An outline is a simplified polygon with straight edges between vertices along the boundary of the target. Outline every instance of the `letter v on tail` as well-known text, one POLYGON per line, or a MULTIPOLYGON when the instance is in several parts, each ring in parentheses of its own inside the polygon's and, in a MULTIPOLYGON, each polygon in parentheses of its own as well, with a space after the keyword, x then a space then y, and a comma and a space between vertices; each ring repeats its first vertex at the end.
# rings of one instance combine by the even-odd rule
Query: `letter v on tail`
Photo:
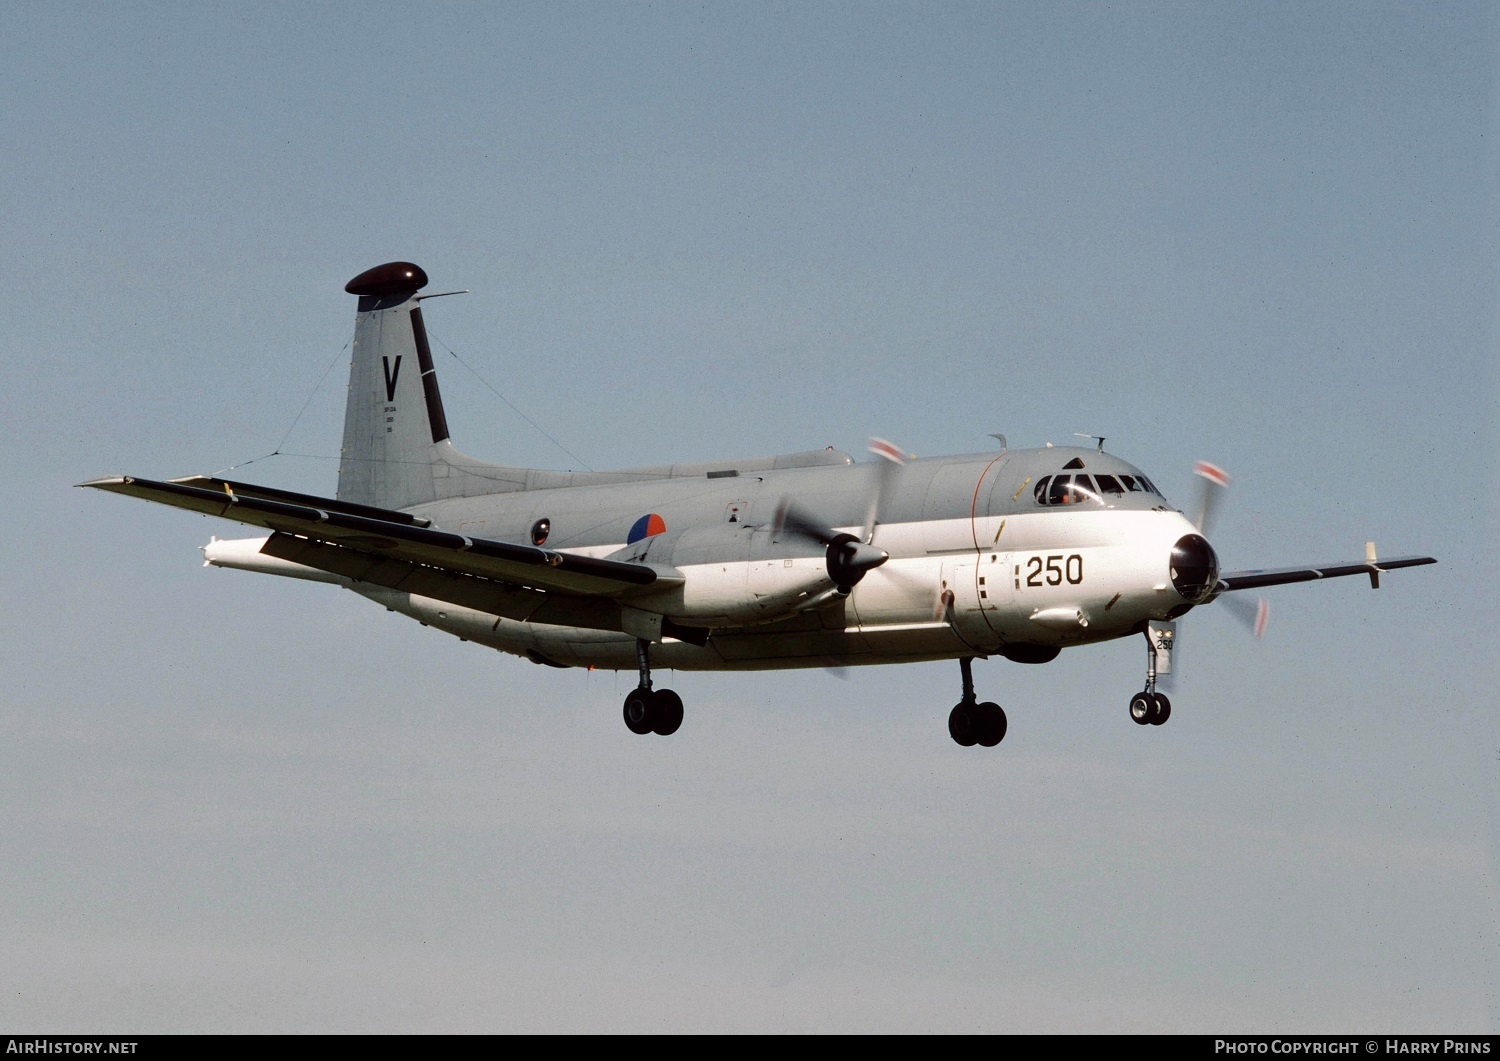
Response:
POLYGON ((382 360, 386 390, 387 402, 393 401, 402 358, 402 355, 396 355, 393 367, 388 356, 382 356, 382 360))

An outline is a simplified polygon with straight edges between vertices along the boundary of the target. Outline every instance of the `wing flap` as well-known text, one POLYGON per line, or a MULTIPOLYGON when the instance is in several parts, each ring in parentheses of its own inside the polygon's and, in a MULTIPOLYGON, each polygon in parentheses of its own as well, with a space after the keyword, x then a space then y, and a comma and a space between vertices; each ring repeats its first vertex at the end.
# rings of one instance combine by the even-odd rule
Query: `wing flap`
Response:
POLYGON ((450 603, 509 619, 608 630, 620 630, 620 607, 615 601, 594 596, 581 596, 548 592, 504 583, 385 556, 381 556, 278 532, 272 535, 261 549, 263 554, 374 585, 450 603))
POLYGON ((162 482, 125 476, 97 479, 77 485, 118 493, 340 547, 374 557, 385 557, 521 587, 585 596, 617 596, 682 577, 674 571, 650 565, 590 557, 487 539, 471 538, 420 525, 409 514, 206 478, 162 482))

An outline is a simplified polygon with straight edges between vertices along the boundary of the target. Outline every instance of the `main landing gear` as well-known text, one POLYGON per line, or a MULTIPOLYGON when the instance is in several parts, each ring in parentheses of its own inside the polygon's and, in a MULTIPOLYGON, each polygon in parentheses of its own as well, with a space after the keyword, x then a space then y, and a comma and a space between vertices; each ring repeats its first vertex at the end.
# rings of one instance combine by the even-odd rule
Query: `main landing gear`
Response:
POLYGON ((676 732, 682 722, 684 713, 682 700, 674 691, 667 689, 653 690, 649 662, 649 641, 637 638, 637 649, 639 672, 639 686, 626 697, 623 707, 623 718, 628 728, 635 734, 655 733, 665 736, 676 732))
POLYGON ((1170 701, 1165 695, 1155 691, 1157 676, 1155 647, 1151 641, 1150 629, 1146 632, 1148 647, 1148 664, 1145 690, 1132 696, 1129 706, 1130 717, 1137 725, 1162 725, 1169 719, 1171 711, 1170 701))
POLYGON ((975 695, 972 678, 972 657, 961 657, 960 661, 963 683, 963 698, 952 710, 949 719, 949 730, 953 740, 961 746, 968 747, 977 744, 984 747, 994 747, 1004 738, 1007 728, 1007 720, 1004 712, 998 704, 991 702, 978 703, 975 695))

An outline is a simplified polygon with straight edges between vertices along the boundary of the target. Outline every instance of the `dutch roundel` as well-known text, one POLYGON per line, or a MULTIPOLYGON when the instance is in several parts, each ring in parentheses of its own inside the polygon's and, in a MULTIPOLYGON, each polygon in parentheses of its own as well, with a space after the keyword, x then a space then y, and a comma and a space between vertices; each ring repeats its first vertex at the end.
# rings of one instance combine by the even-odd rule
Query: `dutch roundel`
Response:
POLYGON ((641 516, 631 527, 627 537, 627 544, 632 544, 643 539, 663 533, 666 528, 662 517, 654 513, 641 516))

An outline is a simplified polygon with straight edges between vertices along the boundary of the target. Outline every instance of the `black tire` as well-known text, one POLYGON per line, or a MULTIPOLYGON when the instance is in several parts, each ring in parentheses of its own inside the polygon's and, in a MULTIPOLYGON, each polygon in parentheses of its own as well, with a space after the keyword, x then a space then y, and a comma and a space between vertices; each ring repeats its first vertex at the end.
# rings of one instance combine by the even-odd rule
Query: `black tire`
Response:
POLYGON ((985 702, 977 705, 976 712, 979 722, 976 740, 981 747, 994 747, 1004 739, 1008 723, 1003 709, 995 702, 985 702))
POLYGON ((949 722, 950 737, 962 747, 972 747, 977 742, 977 705, 961 703, 954 707, 950 713, 949 722))
POLYGON ((1151 725, 1159 726, 1163 724, 1169 719, 1171 712, 1171 703, 1165 695, 1158 693, 1154 695, 1154 709, 1150 721, 1151 725))
POLYGON ((634 734, 645 734, 651 732, 654 724, 653 696, 650 690, 638 688, 626 696, 622 711, 625 724, 634 734))
POLYGON ((1137 725, 1147 725, 1151 723, 1152 717, 1155 712, 1155 704, 1152 698, 1145 692, 1141 692, 1132 697, 1129 707, 1130 716, 1137 725))
POLYGON ((653 692, 651 706, 652 724, 651 728, 657 735, 668 736, 676 732, 682 723, 684 715, 683 703, 678 694, 668 688, 653 692))

